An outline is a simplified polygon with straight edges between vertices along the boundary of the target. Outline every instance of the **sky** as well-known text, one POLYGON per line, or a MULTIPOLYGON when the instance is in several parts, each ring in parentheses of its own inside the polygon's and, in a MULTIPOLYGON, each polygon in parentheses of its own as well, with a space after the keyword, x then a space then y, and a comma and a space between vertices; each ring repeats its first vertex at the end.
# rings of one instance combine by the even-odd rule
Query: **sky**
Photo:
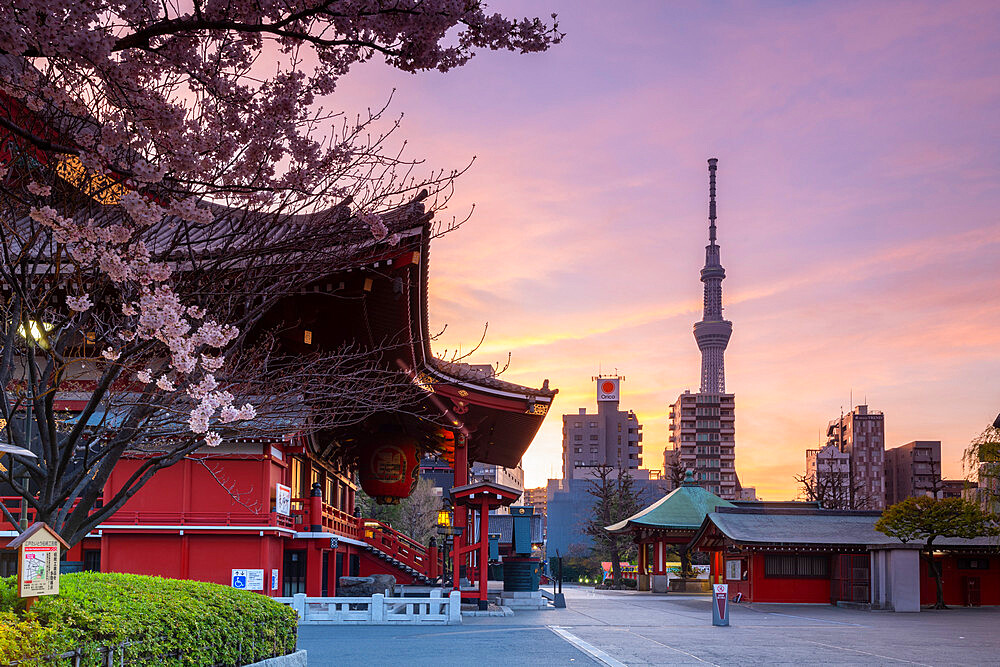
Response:
POLYGON ((379 106, 394 88, 391 111, 402 114, 408 156, 425 159, 425 169, 461 167, 476 157, 439 221, 475 213, 461 228, 433 242, 430 260, 431 330, 446 329, 433 346, 441 354, 474 348, 488 323, 486 340, 467 362, 510 364, 502 378, 538 388, 546 378, 560 393, 523 461, 528 487, 561 473, 561 414, 596 408, 592 377, 601 371, 624 374, 621 405, 636 412, 644 428, 644 467, 661 468, 670 403, 685 389, 697 390, 701 363, 691 327, 701 316, 701 269, 707 237, 708 157, 718 157, 718 231, 723 266, 725 315, 735 326, 726 355, 727 390, 736 394, 736 462, 741 481, 767 500, 794 498, 806 448, 815 446, 821 430, 854 402, 884 412, 887 449, 916 439, 942 440, 945 477, 962 477, 961 451, 1000 412, 1000 4, 994 2, 616 2, 543 0, 494 2, 489 7, 511 16, 558 14, 565 41, 543 54, 482 53, 458 71, 408 75, 371 63, 351 71, 335 96, 346 107, 379 106))

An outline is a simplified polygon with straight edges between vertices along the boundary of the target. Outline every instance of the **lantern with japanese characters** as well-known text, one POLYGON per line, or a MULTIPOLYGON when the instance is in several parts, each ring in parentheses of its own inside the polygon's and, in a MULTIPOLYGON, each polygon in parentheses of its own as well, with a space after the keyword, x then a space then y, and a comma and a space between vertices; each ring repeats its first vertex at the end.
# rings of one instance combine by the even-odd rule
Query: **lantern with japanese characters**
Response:
POLYGON ((398 504, 402 498, 408 497, 416 486, 419 479, 419 461, 415 439, 403 433, 383 432, 376 436, 367 446, 359 458, 359 479, 364 492, 381 504, 398 504))

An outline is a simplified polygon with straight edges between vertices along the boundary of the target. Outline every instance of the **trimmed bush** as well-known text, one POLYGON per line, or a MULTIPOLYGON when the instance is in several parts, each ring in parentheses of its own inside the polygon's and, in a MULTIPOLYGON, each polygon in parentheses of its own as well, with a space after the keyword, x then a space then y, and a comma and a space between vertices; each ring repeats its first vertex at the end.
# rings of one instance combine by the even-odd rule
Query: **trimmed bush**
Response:
POLYGON ((85 572, 61 575, 60 595, 42 597, 25 613, 23 601, 17 598, 14 577, 0 580, 0 663, 80 649, 86 653, 82 664, 101 665, 101 648, 135 643, 125 648, 125 660, 143 664, 184 665, 240 665, 295 651, 297 619, 293 610, 264 596, 216 584, 127 574, 85 572))

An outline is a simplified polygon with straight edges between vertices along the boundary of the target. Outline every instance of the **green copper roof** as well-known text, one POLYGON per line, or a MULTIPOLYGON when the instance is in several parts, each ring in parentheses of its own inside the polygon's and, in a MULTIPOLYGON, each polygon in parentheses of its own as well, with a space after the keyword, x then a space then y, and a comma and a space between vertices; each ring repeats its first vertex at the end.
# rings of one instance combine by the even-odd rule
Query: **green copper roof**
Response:
POLYGON ((697 486, 689 475, 684 484, 656 502, 630 517, 605 528, 610 532, 630 532, 632 528, 644 527, 670 529, 696 530, 701 526, 706 515, 715 511, 716 507, 734 507, 733 504, 697 486))

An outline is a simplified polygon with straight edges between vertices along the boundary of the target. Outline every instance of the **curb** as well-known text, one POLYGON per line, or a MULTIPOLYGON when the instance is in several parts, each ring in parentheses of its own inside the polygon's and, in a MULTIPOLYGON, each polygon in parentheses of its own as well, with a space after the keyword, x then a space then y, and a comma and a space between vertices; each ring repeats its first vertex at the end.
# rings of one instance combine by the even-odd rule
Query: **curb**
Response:
POLYGON ((246 667, 307 667, 307 651, 303 650, 297 650, 295 652, 281 656, 267 659, 247 665, 246 667))

